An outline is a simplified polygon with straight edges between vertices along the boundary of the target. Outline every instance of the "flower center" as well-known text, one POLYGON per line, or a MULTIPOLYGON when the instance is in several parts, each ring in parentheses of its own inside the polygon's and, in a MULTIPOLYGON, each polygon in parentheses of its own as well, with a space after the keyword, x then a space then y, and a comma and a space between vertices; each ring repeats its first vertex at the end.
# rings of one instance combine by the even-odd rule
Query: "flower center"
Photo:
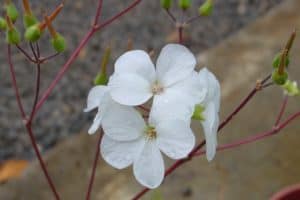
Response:
POLYGON ((163 86, 161 85, 157 82, 155 82, 152 86, 151 91, 152 89, 152 92, 154 95, 161 94, 164 90, 163 86))
POLYGON ((150 140, 156 139, 157 135, 156 131, 154 127, 149 126, 148 128, 147 126, 146 133, 146 138, 150 140))

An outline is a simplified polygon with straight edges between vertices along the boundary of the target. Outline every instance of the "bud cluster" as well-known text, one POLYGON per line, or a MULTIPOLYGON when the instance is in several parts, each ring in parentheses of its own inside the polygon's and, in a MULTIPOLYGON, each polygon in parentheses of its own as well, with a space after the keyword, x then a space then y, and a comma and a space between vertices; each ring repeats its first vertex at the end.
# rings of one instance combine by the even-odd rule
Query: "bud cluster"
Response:
MULTIPOLYGON (((64 37, 59 34, 52 26, 52 22, 60 12, 63 7, 63 4, 61 4, 48 16, 44 16, 44 19, 40 21, 38 19, 33 13, 29 4, 29 0, 22 0, 23 6, 23 23, 25 30, 24 37, 25 41, 30 42, 35 42, 39 40, 47 27, 49 31, 51 36, 51 44, 56 52, 60 53, 60 52, 64 51, 66 47, 66 43, 64 37)), ((22 41, 21 34, 15 25, 15 23, 19 17, 19 12, 12 0, 6 0, 4 4, 5 13, 6 17, 0 17, 0 31, 6 31, 6 43, 11 44, 17 45, 22 41)))
MULTIPOLYGON (((213 8, 213 0, 206 0, 198 9, 198 14, 201 16, 208 16, 212 14, 213 8)), ((192 7, 192 0, 178 0, 178 7, 184 11, 185 11, 192 7)), ((161 7, 167 10, 168 10, 172 7, 173 3, 174 0, 161 0, 161 7)))

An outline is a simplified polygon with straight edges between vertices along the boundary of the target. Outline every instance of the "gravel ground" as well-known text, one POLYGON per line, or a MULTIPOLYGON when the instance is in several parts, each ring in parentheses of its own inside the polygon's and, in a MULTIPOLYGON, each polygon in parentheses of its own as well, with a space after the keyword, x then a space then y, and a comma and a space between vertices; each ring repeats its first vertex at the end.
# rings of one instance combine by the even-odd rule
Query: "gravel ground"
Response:
MULTIPOLYGON (((159 8, 159 1, 144 0, 135 10, 108 28, 97 34, 80 55, 78 60, 72 65, 71 69, 61 81, 37 116, 34 126, 35 133, 40 149, 44 151, 54 146, 59 141, 82 131, 86 131, 93 118, 94 113, 86 114, 82 112, 84 107, 87 94, 92 85, 91 81, 99 68, 102 50, 108 43, 112 44, 113 52, 113 60, 125 51, 128 38, 132 38, 134 48, 153 49, 157 52, 166 43, 166 39, 173 31, 172 25, 163 10, 159 8)), ((263 15, 273 6, 281 2, 283 0, 216 0, 215 12, 211 17, 200 19, 188 27, 189 37, 188 44, 193 52, 200 52, 215 45, 222 40, 259 16, 263 15)), ((0 44, 0 97, 0 160, 12 158, 21 158, 30 159, 34 155, 27 135, 20 118, 10 80, 9 71, 6 61, 4 38, 1 33, 0 44)), ((42 69, 42 91, 46 88, 71 52, 76 46, 90 24, 96 4, 96 0, 79 0, 75 1, 65 0, 65 6, 63 10, 63 15, 59 16, 55 23, 58 30, 66 36, 69 46, 69 50, 55 60, 44 65, 42 69)), ((34 68, 14 49, 14 61, 22 98, 25 108, 31 109, 34 81, 34 68)), ((129 4, 133 0, 111 0, 104 2, 103 20, 129 4)), ((42 12, 52 10, 61 1, 55 0, 50 1, 44 0, 31 0, 35 10, 40 17, 42 12)), ((46 39, 41 42, 43 54, 48 55, 51 51, 46 39)), ((194 4, 198 5, 204 1, 194 0, 194 4)), ((192 17, 195 13, 195 9, 188 13, 192 17)), ((113 67, 113 62, 109 65, 113 67)))

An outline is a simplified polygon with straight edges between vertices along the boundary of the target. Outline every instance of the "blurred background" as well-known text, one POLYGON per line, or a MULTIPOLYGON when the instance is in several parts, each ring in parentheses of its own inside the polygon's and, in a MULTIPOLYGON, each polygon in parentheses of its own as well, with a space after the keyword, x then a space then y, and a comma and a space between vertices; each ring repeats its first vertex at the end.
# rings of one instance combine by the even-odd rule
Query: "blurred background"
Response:
MULTIPOLYGON (((92 82, 100 68, 101 58, 104 49, 111 44, 112 56, 108 70, 112 73, 114 61, 127 49, 128 40, 132 41, 133 49, 153 50, 155 57, 166 43, 177 41, 177 35, 171 21, 160 7, 159 1, 143 0, 141 4, 128 14, 95 35, 60 82, 38 114, 33 127, 40 149, 44 154, 55 182, 66 199, 83 199, 84 193, 90 170, 96 138, 87 136, 87 130, 93 119, 95 113, 83 113, 89 89, 93 86, 92 82)), ((198 57, 199 67, 208 66, 222 82, 222 106, 221 115, 222 119, 228 114, 259 78, 265 76, 271 69, 272 58, 284 45, 291 31, 300 24, 300 16, 297 10, 300 6, 298 0, 215 0, 213 16, 200 18, 185 29, 184 35, 185 43, 198 57)), ((300 144, 299 129, 296 122, 289 127, 284 136, 279 136, 245 147, 218 154, 215 160, 209 164, 204 158, 198 158, 181 168, 168 178, 159 193, 166 199, 266 199, 282 187, 300 181, 300 153, 297 149, 300 144)), ((0 161, 5 162, 12 159, 34 161, 35 156, 29 139, 20 117, 10 79, 6 56, 6 48, 3 34, 1 34, 0 47, 1 51, 0 58, 0 161)), ((67 38, 68 50, 42 67, 42 91, 45 90, 85 33, 92 21, 97 3, 97 0, 65 0, 63 10, 54 23, 55 28, 67 38)), ((278 111, 282 96, 282 91, 275 87, 258 96, 224 132, 231 132, 220 138, 220 144, 251 134, 270 129, 278 111)), ((131 169, 118 172, 100 160, 93 199, 128 199, 141 188, 134 180, 131 169)), ((33 162, 19 180, 9 180, 0 186, 0 199, 53 199, 37 164, 33 162)), ((14 62, 22 99, 26 108, 31 109, 34 87, 34 67, 14 48, 14 62)), ((133 0, 104 0, 103 11, 101 20, 107 19, 129 4, 133 0)), ((40 18, 44 12, 50 13, 62 1, 54 0, 31 0, 34 12, 40 18)), ((40 46, 44 55, 50 55, 52 50, 47 36, 42 39, 40 46)), ((192 0, 195 7, 186 13, 186 18, 197 15, 197 8, 204 1, 192 0)), ((290 101, 289 113, 299 109, 299 99, 290 101)), ((300 61, 296 56, 300 43, 296 43, 293 53, 295 58, 291 63, 296 67, 300 61)), ((293 78, 297 80, 300 74, 299 68, 292 68, 293 78)), ((201 128, 195 124, 199 139, 203 137, 201 128)), ((182 16, 175 5, 173 12, 177 16, 182 16)), ((153 192, 144 198, 153 199, 153 192)), ((17 7, 21 9, 20 1, 17 7)), ((23 47, 28 48, 24 42, 23 47)))
MULTIPOLYGON (((170 40, 176 41, 177 37, 174 33, 175 29, 164 11, 160 6, 159 1, 146 1, 142 2, 140 6, 108 28, 98 33, 81 54, 70 70, 60 83, 37 117, 35 125, 35 133, 42 152, 52 147, 60 140, 86 129, 90 123, 94 114, 87 114, 82 112, 85 106, 87 94, 92 85, 92 81, 99 70, 103 51, 111 43, 113 55, 109 70, 113 70, 113 61, 127 49, 128 40, 132 39, 133 47, 146 50, 153 49, 156 53, 170 40)), ((278 0, 268 0, 264 1, 254 0, 227 0, 225 1, 216 1, 215 12, 211 17, 198 19, 187 30, 189 38, 188 44, 196 54, 213 46, 259 16, 264 14, 273 6, 282 1, 278 0)), ((9 71, 6 61, 6 46, 2 35, 1 46, 1 53, 0 94, 0 110, 1 114, 0 123, 1 130, 0 137, 0 161, 13 157, 31 159, 34 153, 20 118, 10 80, 9 71)), ((67 38, 68 50, 63 54, 43 67, 42 74, 42 85, 45 89, 71 52, 77 45, 91 23, 97 0, 80 0, 74 1, 66 0, 64 9, 55 22, 53 26, 67 38)), ((34 69, 20 53, 16 52, 14 58, 21 94, 26 108, 31 109, 32 97, 34 90, 34 69)), ((129 4, 130 0, 112 0, 104 2, 104 7, 102 19, 106 19, 129 4)), ((43 12, 51 12, 62 1, 54 0, 49 1, 45 0, 32 1, 33 9, 37 16, 41 17, 43 12)), ((41 45, 44 55, 48 55, 52 52, 48 41, 49 37, 45 37, 41 45)), ((197 8, 191 10, 186 14, 194 17, 197 13, 197 8)), ((193 1, 195 6, 199 6, 203 1, 193 1)), ((23 7, 18 5, 21 10, 23 7)))

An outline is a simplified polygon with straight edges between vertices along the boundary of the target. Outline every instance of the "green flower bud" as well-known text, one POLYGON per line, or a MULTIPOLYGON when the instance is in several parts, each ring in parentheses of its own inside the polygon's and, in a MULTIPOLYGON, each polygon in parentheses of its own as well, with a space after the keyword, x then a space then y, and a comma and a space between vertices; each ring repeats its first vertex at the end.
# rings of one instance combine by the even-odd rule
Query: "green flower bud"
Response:
POLYGON ((26 29, 32 26, 37 24, 38 22, 37 18, 35 16, 31 15, 29 15, 25 14, 23 20, 24 25, 26 29))
POLYGON ((213 4, 211 0, 208 0, 205 2, 200 6, 198 11, 200 16, 208 16, 212 14, 213 10, 213 4))
POLYGON ((287 95, 292 96, 298 96, 300 93, 298 86, 296 81, 293 81, 293 82, 289 80, 288 79, 284 85, 282 85, 282 87, 287 95))
POLYGON ((66 48, 66 42, 64 38, 64 37, 57 33, 55 37, 51 39, 51 43, 54 49, 59 53, 63 52, 66 48))
POLYGON ((283 73, 284 74, 279 74, 277 69, 275 69, 272 74, 272 79, 275 84, 280 85, 284 85, 288 79, 288 74, 285 70, 283 73))
MULTIPOLYGON (((282 53, 281 55, 281 53, 277 53, 274 58, 272 64, 273 68, 276 69, 279 67, 281 60, 282 53)), ((289 65, 290 61, 289 56, 287 56, 286 61, 286 67, 289 65)))
POLYGON ((202 121, 206 120, 205 119, 203 115, 203 113, 205 109, 205 107, 201 106, 203 105, 197 104, 194 109, 194 113, 193 114, 192 119, 202 121))
POLYGON ((184 10, 187 10, 191 5, 191 0, 179 0, 179 2, 178 3, 180 8, 184 10))
POLYGON ((17 20, 17 19, 19 15, 19 13, 17 9, 13 3, 11 2, 7 4, 6 3, 5 7, 7 15, 9 16, 13 23, 14 22, 17 20))
POLYGON ((106 74, 102 73, 100 73, 95 77, 94 81, 94 85, 107 85, 108 81, 108 76, 107 78, 106 74))
POLYGON ((7 26, 7 23, 5 19, 1 17, 0 18, 0 30, 6 30, 7 26))
POLYGON ((42 34, 42 33, 38 25, 39 24, 32 26, 30 26, 30 27, 26 29, 25 34, 25 38, 27 41, 34 42, 40 39, 40 38, 42 34))
POLYGON ((160 2, 162 7, 167 10, 170 9, 170 8, 172 4, 172 0, 161 0, 160 2))
POLYGON ((19 44, 21 40, 21 37, 19 32, 14 28, 7 30, 6 35, 6 42, 10 44, 19 44))

